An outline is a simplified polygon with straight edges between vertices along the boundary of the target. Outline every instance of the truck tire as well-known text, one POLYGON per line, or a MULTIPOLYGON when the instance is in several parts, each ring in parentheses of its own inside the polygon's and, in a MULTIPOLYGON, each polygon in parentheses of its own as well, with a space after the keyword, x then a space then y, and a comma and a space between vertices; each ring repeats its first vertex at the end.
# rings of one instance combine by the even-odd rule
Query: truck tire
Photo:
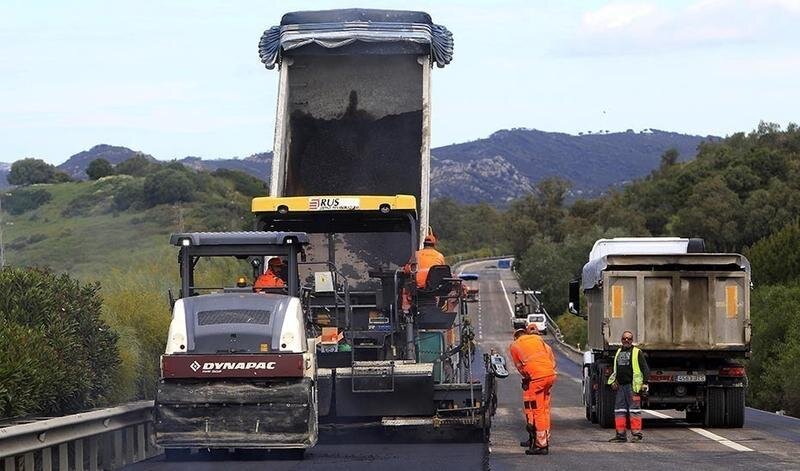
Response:
POLYGON ((744 388, 733 387, 724 389, 725 397, 726 421, 724 426, 732 428, 742 428, 744 424, 745 406, 745 392, 744 388))
POLYGON ((715 387, 709 387, 706 391, 706 398, 705 417, 703 422, 705 427, 721 427, 725 426, 725 391, 723 388, 715 387))
POLYGON ((614 413, 615 393, 609 385, 601 384, 598 389, 597 412, 598 422, 601 427, 606 428, 614 428, 614 413))
POLYGON ((686 410, 685 415, 686 413, 686 423, 704 423, 705 409, 695 410, 697 411, 686 410))
POLYGON ((592 388, 596 384, 593 383, 590 377, 588 386, 589 390, 588 392, 584 391, 584 397, 588 396, 589 400, 585 406, 585 415, 587 420, 594 424, 598 423, 597 400, 597 394, 594 393, 592 388))

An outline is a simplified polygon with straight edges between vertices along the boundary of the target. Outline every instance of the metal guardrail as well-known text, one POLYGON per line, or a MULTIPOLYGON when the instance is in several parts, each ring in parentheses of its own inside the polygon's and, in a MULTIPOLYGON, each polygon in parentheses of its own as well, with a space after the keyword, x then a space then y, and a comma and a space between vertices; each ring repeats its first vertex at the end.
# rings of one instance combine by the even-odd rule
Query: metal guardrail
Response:
POLYGON ((4 463, 3 471, 34 470, 51 471, 117 469, 129 464, 160 454, 162 450, 153 443, 153 423, 154 401, 138 401, 114 407, 7 426, 0 429, 0 459, 4 463))

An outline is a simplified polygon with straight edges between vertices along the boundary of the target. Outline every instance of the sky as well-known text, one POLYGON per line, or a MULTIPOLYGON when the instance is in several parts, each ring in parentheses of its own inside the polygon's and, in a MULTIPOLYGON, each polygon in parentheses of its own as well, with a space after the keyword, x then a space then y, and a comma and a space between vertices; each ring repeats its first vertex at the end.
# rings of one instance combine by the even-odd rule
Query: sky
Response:
POLYGON ((165 160, 193 155, 205 158, 243 157, 272 148, 278 73, 262 66, 256 52, 260 35, 287 11, 358 7, 423 10, 455 34, 455 58, 449 66, 432 71, 433 147, 483 138, 500 129, 520 127, 571 133, 653 128, 692 134, 721 136, 754 129, 761 120, 782 124, 800 121, 800 0, 572 1, 527 0, 491 1, 372 1, 359 4, 342 1, 92 1, 0 0, 0 162, 34 156, 58 165, 71 155, 101 143, 126 146, 165 160))

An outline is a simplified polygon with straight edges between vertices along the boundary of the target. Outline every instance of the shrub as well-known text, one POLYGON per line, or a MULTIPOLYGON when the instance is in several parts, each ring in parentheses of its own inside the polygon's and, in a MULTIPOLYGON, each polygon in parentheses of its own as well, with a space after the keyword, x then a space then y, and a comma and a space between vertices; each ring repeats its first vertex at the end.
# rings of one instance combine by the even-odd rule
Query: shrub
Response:
POLYGON ((768 410, 784 409, 793 416, 800 415, 800 366, 797 359, 800 358, 800 307, 796 301, 800 296, 800 285, 795 284, 788 286, 771 286, 759 288, 753 291, 751 310, 751 318, 753 326, 752 343, 752 357, 749 363, 748 373, 749 381, 749 403, 754 406, 768 410))
POLYGON ((12 215, 18 215, 28 211, 36 209, 51 200, 51 194, 46 190, 40 188, 36 189, 18 189, 10 193, 10 196, 2 196, 2 207, 12 215))
POLYGON ((5 416, 28 414, 64 414, 87 408, 105 404, 112 390, 112 378, 119 363, 116 336, 100 318, 101 302, 97 294, 99 286, 82 284, 65 274, 57 275, 45 270, 6 267, 0 271, 0 327, 4 335, 0 336, 0 400, 0 415, 5 416))
POLYGON ((144 181, 141 179, 134 179, 127 182, 119 188, 114 196, 113 205, 115 209, 123 211, 132 207, 135 208, 146 205, 144 193, 144 181))
POLYGON ((58 170, 52 165, 47 163, 40 159, 26 158, 13 163, 7 178, 8 183, 12 185, 27 185, 41 183, 58 183, 72 180, 67 174, 58 170))
POLYGON ((143 186, 144 196, 149 205, 153 206, 161 204, 170 204, 178 202, 188 202, 194 200, 194 186, 191 179, 184 173, 178 170, 170 168, 166 168, 146 177, 143 186))
POLYGON ((144 154, 138 153, 136 155, 116 165, 114 169, 117 174, 129 175, 137 177, 142 177, 147 175, 159 168, 159 164, 149 159, 144 154))
POLYGON ((251 197, 264 196, 269 193, 268 186, 265 182, 242 171, 226 169, 221 168, 214 171, 212 175, 225 179, 233 183, 234 189, 245 196, 251 197))
POLYGON ((587 321, 580 317, 570 314, 564 314, 555 319, 563 336, 564 341, 569 344, 581 348, 585 348, 588 338, 587 321))
POLYGON ((114 174, 114 168, 106 159, 99 158, 89 162, 91 163, 87 166, 86 173, 91 180, 97 180, 104 177, 114 174))

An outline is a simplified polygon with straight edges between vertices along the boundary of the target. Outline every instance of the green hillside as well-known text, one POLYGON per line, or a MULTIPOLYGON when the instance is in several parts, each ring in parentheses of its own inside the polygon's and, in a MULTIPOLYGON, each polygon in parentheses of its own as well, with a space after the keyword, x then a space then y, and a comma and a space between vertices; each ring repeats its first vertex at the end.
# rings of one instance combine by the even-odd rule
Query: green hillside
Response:
POLYGON ((252 195, 246 195, 237 190, 235 181, 217 174, 187 170, 175 171, 203 181, 193 188, 189 197, 169 204, 150 205, 143 194, 141 202, 134 198, 132 205, 119 199, 132 187, 143 187, 148 177, 134 177, 127 175, 113 175, 94 181, 34 185, 9 191, 4 196, 4 234, 6 262, 11 265, 48 267, 57 272, 65 272, 84 280, 101 280, 110 269, 125 270, 149 260, 156 260, 171 252, 168 242, 169 233, 182 230, 226 230, 252 227, 249 206, 252 195), (47 201, 37 207, 21 211, 13 211, 15 200, 23 199, 30 194, 44 194, 47 201))
MULTIPOLYGON (((100 347, 93 341, 75 344, 77 337, 66 336, 72 328, 53 330, 22 315, 26 301, 18 297, 23 306, 11 301, 0 307, 0 327, 10 336, 0 343, 0 355, 5 351, 23 352, 22 356, 40 361, 19 366, 9 365, 15 372, 25 365, 27 377, 36 376, 35 381, 14 381, 14 375, 0 380, 0 414, 57 414, 99 405, 153 397, 158 371, 158 357, 162 352, 170 318, 167 290, 179 286, 175 248, 168 244, 170 233, 180 231, 253 229, 253 219, 249 210, 252 197, 267 193, 264 183, 241 172, 226 170, 211 172, 195 171, 178 164, 157 164, 141 161, 136 164, 118 165, 113 169, 141 175, 117 174, 90 181, 29 185, 2 192, 4 242, 7 268, 1 272, 0 291, 18 295, 21 280, 36 287, 42 304, 48 306, 41 314, 69 323, 91 312, 80 309, 62 318, 62 301, 47 294, 49 284, 76 295, 75 303, 96 306, 102 331, 110 329, 112 344, 107 347, 118 352, 110 361, 118 365, 108 374, 107 389, 93 394, 85 393, 68 403, 56 401, 46 391, 63 390, 85 391, 78 386, 67 384, 74 375, 84 375, 76 370, 62 378, 49 373, 47 351, 37 356, 36 342, 45 342, 54 350, 68 344, 72 350, 91 352, 100 347), (24 269, 38 267, 78 278, 83 288, 76 287, 68 278, 55 278, 46 271, 24 269), (32 395, 25 405, 16 400, 2 401, 22 394, 32 395)), ((199 268, 198 283, 209 286, 228 284, 247 271, 234 263, 207 263, 199 268)), ((90 378, 80 377, 82 383, 91 384, 90 378)))

